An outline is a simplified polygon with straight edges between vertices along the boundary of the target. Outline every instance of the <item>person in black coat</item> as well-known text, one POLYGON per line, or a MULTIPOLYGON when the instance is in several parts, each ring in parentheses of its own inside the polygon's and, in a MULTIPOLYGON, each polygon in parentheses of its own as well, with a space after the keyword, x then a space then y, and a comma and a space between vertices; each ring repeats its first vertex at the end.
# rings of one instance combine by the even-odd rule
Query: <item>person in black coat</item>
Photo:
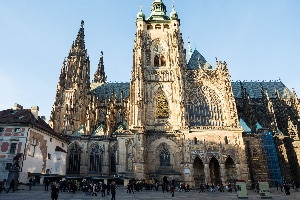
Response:
POLYGON ((285 183, 284 188, 286 195, 290 195, 290 188, 288 184, 286 184, 285 183))
POLYGON ((112 197, 111 200, 115 200, 116 190, 116 185, 114 181, 111 183, 110 189, 112 197))
POLYGON ((7 193, 10 191, 11 188, 14 193, 15 190, 15 185, 14 187, 15 183, 14 179, 12 180, 11 180, 7 193))
POLYGON ((57 188, 55 184, 52 184, 51 187, 51 199, 53 200, 57 200, 58 198, 59 188, 57 188))

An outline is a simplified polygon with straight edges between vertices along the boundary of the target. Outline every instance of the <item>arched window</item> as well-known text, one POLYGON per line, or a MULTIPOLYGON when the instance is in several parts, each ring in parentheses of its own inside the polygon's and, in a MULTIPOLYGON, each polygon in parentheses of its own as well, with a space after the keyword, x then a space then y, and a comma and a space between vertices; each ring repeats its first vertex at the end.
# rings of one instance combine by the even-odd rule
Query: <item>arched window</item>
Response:
POLYGON ((159 56, 157 55, 155 55, 154 60, 154 66, 158 67, 159 65, 159 56))
POLYGON ((89 171, 92 172, 96 172, 98 173, 102 171, 102 161, 103 151, 100 147, 99 144, 95 144, 91 146, 90 151, 90 160, 89 171))
POLYGON ((169 166, 171 166, 170 161, 170 153, 166 145, 167 144, 163 144, 161 149, 160 150, 160 166, 164 167, 169 166))
POLYGON ((197 137, 194 137, 194 144, 197 144, 198 142, 197 137))
POLYGON ((152 30, 153 28, 153 26, 152 25, 148 25, 147 28, 148 30, 152 30))
POLYGON ((116 172, 116 152, 115 152, 111 154, 111 172, 114 173, 116 172))
POLYGON ((76 173, 80 173, 80 169, 81 155, 81 149, 80 147, 76 142, 70 150, 69 161, 69 172, 76 173))
POLYGON ((226 144, 230 143, 229 142, 227 137, 226 135, 224 139, 225 143, 226 144))
POLYGON ((166 66, 166 61, 164 56, 162 54, 160 60, 161 58, 161 66, 166 66))

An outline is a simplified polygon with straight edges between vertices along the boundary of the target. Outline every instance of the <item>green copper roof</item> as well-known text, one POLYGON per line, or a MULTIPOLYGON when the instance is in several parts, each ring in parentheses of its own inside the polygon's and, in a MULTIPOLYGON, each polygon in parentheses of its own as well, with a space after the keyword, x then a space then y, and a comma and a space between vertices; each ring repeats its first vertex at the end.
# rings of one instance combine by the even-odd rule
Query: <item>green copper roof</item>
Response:
POLYGON ((239 82, 241 81, 235 81, 237 82, 232 82, 232 88, 235 98, 242 98, 242 88, 244 88, 249 96, 251 97, 249 98, 262 98, 261 87, 263 87, 263 90, 268 93, 269 97, 272 98, 276 98, 278 93, 281 98, 293 98, 294 94, 280 81, 267 81, 269 82, 261 81, 245 81, 239 82))
POLYGON ((199 63, 202 69, 203 68, 211 69, 212 67, 205 59, 197 50, 194 50, 192 55, 189 61, 188 62, 187 69, 199 69, 199 63))
POLYGON ((154 2, 152 4, 151 8, 151 12, 150 17, 146 20, 170 20, 170 19, 166 14, 167 11, 166 8, 165 4, 161 1, 163 0, 154 0, 154 2))
POLYGON ((251 130, 244 120, 242 119, 240 119, 239 122, 240 126, 243 128, 244 132, 251 132, 251 130))
POLYGON ((96 94, 100 100, 110 99, 112 96, 113 95, 114 95, 116 99, 121 100, 119 99, 125 98, 123 99, 129 98, 130 83, 105 83, 105 84, 93 85, 91 92, 92 93, 96 94))

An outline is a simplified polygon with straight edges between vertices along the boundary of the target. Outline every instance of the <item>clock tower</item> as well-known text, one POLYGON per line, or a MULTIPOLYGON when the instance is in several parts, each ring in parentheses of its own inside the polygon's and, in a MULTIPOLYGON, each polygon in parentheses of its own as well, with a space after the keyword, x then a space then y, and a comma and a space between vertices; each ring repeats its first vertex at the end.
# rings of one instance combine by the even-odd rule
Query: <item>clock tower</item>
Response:
POLYGON ((132 77, 130 85, 129 128, 135 135, 135 149, 134 153, 135 157, 134 164, 134 176, 137 178, 146 178, 147 174, 155 171, 153 163, 160 159, 161 161, 155 173, 163 174, 172 170, 171 163, 177 163, 172 167, 179 168, 180 157, 173 157, 170 161, 170 149, 172 145, 175 150, 171 153, 176 153, 176 144, 166 138, 174 136, 174 132, 178 131, 180 127, 185 126, 184 112, 184 71, 186 68, 186 55, 180 30, 180 21, 174 7, 168 17, 166 7, 162 0, 154 0, 151 7, 151 14, 147 19, 141 9, 137 14, 136 25, 137 30, 135 37, 133 53, 133 64, 132 77), (159 142, 151 142, 159 138, 159 142), (161 152, 160 154, 154 153, 157 151, 161 152))
POLYGON ((183 76, 186 65, 186 53, 183 44, 183 40, 180 31, 180 21, 174 7, 174 5, 170 16, 166 15, 166 5, 160 0, 153 0, 150 17, 146 18, 142 11, 138 12, 136 22, 137 31, 136 33, 133 52, 133 70, 130 88, 131 93, 130 98, 131 105, 130 106, 131 112, 130 121, 131 129, 150 131, 172 131, 177 130, 185 124, 184 115, 184 107, 182 104, 184 96, 183 91, 183 76))

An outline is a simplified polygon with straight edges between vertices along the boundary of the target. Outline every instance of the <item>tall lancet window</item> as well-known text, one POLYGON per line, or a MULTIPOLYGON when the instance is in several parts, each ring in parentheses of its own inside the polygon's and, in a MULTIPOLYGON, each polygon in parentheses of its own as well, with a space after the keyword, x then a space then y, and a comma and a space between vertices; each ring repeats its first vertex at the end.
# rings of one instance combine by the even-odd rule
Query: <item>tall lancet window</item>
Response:
POLYGON ((166 144, 162 144, 160 151, 160 166, 163 167, 171 166, 170 161, 170 153, 168 149, 166 144))
POLYGON ((80 146, 76 143, 74 144, 73 145, 70 150, 69 159, 69 172, 76 173, 80 173, 80 169, 81 155, 81 150, 80 146))
POLYGON ((159 118, 168 118, 169 116, 169 109, 168 102, 166 98, 163 94, 158 94, 156 98, 156 117, 159 118))
POLYGON ((162 54, 160 60, 161 58, 161 66, 166 66, 166 60, 164 56, 162 54))
POLYGON ((101 148, 99 144, 93 144, 90 148, 90 161, 89 170, 90 172, 94 172, 98 173, 102 171, 102 163, 103 153, 103 149, 101 148))
POLYGON ((154 60, 154 66, 157 67, 159 66, 159 60, 160 60, 158 55, 155 55, 154 60))

